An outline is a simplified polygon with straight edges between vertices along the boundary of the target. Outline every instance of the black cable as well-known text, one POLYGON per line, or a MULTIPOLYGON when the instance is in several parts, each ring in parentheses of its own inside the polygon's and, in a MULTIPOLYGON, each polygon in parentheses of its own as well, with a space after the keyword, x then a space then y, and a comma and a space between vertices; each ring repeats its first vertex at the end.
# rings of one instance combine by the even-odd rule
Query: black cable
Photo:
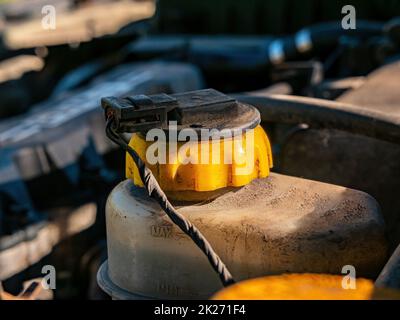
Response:
POLYGON ((135 150, 130 147, 119 134, 114 131, 112 126, 113 122, 113 118, 107 119, 106 132, 107 136, 114 142, 125 150, 131 156, 137 167, 143 183, 150 197, 156 200, 168 216, 182 231, 188 235, 207 257, 211 265, 218 275, 223 285, 226 286, 233 284, 235 282, 231 274, 225 265, 201 232, 187 219, 182 214, 178 213, 171 203, 169 201, 151 171, 146 166, 135 150))

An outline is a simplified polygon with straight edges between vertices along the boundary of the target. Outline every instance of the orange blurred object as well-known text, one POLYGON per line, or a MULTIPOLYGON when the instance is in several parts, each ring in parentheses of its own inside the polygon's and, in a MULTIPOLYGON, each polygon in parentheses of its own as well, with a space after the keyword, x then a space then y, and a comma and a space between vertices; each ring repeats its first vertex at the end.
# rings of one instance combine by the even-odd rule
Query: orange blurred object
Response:
POLYGON ((243 281, 222 290, 215 294, 212 298, 214 300, 396 300, 400 299, 400 292, 392 289, 380 288, 375 288, 373 282, 367 279, 357 278, 355 282, 356 285, 354 289, 344 289, 342 283, 346 281, 345 276, 318 274, 288 274, 277 276, 270 276, 243 281))

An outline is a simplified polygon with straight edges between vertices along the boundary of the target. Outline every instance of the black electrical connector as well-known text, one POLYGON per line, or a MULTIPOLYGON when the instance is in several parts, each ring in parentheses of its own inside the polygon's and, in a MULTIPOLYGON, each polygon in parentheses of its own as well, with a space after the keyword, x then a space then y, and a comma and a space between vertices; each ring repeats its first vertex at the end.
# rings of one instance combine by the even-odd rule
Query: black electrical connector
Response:
MULTIPOLYGON (((105 114, 105 119, 113 118, 113 128, 118 133, 126 132, 130 133, 147 131, 154 128, 167 129, 169 121, 176 121, 179 126, 188 127, 194 123, 202 123, 202 127, 206 128, 210 119, 204 114, 212 113, 214 117, 218 114, 222 114, 221 119, 228 120, 233 120, 241 117, 252 120, 248 125, 245 121, 244 127, 253 125, 253 114, 248 117, 249 107, 244 111, 239 112, 240 107, 235 99, 213 89, 205 89, 195 91, 168 95, 168 94, 140 95, 125 98, 107 97, 101 99, 101 103, 105 114)), ((255 120, 259 119, 256 115, 255 120)))
POLYGON ((157 94, 150 97, 145 95, 139 95, 120 99, 113 97, 102 98, 101 102, 105 113, 106 119, 113 117, 117 132, 130 132, 143 131, 155 128, 160 128, 167 125, 167 113, 178 107, 177 100, 166 94, 157 94))

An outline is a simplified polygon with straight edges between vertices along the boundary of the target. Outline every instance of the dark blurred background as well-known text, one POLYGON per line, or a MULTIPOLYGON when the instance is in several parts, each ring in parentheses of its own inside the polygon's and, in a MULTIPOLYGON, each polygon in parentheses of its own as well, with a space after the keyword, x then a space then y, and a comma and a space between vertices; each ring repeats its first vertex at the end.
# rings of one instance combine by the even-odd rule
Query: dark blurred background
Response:
MULTIPOLYGON (((227 93, 286 94, 354 103, 366 109, 379 110, 390 115, 400 115, 398 81, 400 74, 400 0, 302 0, 173 0, 143 1, 71 0, 0 0, 0 280, 5 290, 15 295, 21 291, 26 281, 43 276, 40 268, 48 263, 57 268, 57 289, 53 291, 56 299, 95 299, 106 298, 96 285, 96 271, 107 255, 104 219, 104 205, 110 190, 124 178, 124 152, 115 147, 104 135, 104 118, 99 103, 101 97, 189 91, 210 87, 227 93), (345 4, 356 7, 357 29, 345 33, 341 28, 342 8, 345 4), (305 53, 293 47, 296 36, 305 27, 313 36, 313 47, 305 53), (43 7, 49 4, 56 8, 56 28, 52 30, 42 29, 43 7), (273 51, 278 41, 286 55, 274 60, 273 51)), ((396 246, 400 236, 399 198, 400 170, 400 149, 397 145, 340 131, 265 122, 264 126, 273 143, 275 171, 354 188, 368 192, 378 200, 389 226, 388 232, 392 247, 396 246)))
POLYGON ((343 5, 353 5, 356 9, 358 19, 381 21, 386 21, 400 14, 400 2, 396 0, 381 1, 377 0, 334 0, 305 0, 301 1, 291 0, 242 0, 232 1, 228 0, 210 1, 202 1, 190 0, 186 1, 174 0, 159 0, 158 5, 158 16, 157 31, 161 33, 181 33, 216 34, 220 33, 231 34, 266 34, 281 35, 295 32, 306 26, 325 21, 340 21, 343 16, 341 12, 343 5))

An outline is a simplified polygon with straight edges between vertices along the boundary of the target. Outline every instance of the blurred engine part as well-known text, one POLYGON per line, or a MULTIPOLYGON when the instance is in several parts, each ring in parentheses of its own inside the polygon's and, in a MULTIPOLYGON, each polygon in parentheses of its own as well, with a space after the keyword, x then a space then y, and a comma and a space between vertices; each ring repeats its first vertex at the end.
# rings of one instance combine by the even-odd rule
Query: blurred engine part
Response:
POLYGON ((0 91, 2 99, 2 106, 0 109, 0 119, 12 116, 13 115, 22 113, 28 109, 32 101, 27 93, 25 84, 18 80, 25 75, 24 79, 28 79, 34 74, 39 72, 43 69, 44 65, 43 59, 40 58, 34 55, 20 55, 1 61, 0 64, 0 91))
MULTIPOLYGON (((55 7, 57 16, 56 21, 56 28, 50 31, 42 27, 42 20, 43 16, 16 24, 12 24, 8 27, 6 26, 3 33, 3 40, 6 46, 12 50, 16 50, 24 48, 30 48, 59 45, 67 43, 72 44, 77 44, 83 42, 87 42, 95 38, 116 33, 124 26, 131 22, 145 19, 153 16, 155 8, 153 1, 135 1, 126 0, 124 1, 113 1, 98 3, 94 2, 87 6, 82 6, 70 11, 62 10, 58 10, 57 4, 50 4, 55 7)), ((37 4, 32 4, 33 8, 40 13, 37 4)), ((41 8, 49 4, 44 2, 41 8)))
MULTIPOLYGON (((27 0, 17 1, 9 1, 5 0, 0 5, 0 10, 2 13, 2 18, 8 22, 17 22, 41 16, 42 13, 40 9, 45 6, 49 4, 47 0, 33 0, 25 1, 27 0)), ((51 4, 55 8, 57 12, 62 13, 72 8, 73 4, 72 0, 53 0, 51 4)))
MULTIPOLYGON (((289 34, 297 31, 305 26, 327 21, 341 21, 342 17, 341 8, 350 2, 345 0, 326 1, 310 0, 297 1, 289 0, 272 1, 258 0, 221 0, 217 2, 210 0, 199 1, 195 0, 187 0, 182 3, 180 0, 159 0, 157 7, 157 31, 163 33, 208 34, 279 34, 289 34)), ((400 16, 400 9, 398 0, 383 2, 379 0, 352 0, 350 4, 357 8, 357 19, 388 21, 394 16, 400 16)))
POLYGON ((332 80, 347 77, 364 76, 398 53, 399 43, 393 35, 399 26, 398 19, 393 19, 388 22, 375 22, 358 20, 356 30, 344 30, 341 26, 340 21, 322 23, 306 27, 291 35, 279 36, 267 35, 269 36, 212 35, 195 35, 153 34, 143 37, 128 46, 129 57, 136 59, 162 58, 171 61, 187 61, 200 67, 205 76, 208 85, 227 92, 256 90, 260 89, 277 82, 287 81, 293 88, 293 94, 309 94, 306 87, 316 85, 326 77, 332 80))
MULTIPOLYGON (((97 208, 95 203, 90 203, 75 208, 71 207, 58 208, 47 212, 47 218, 50 221, 43 221, 35 223, 30 223, 28 227, 24 228, 17 225, 15 229, 7 235, 3 233, 0 239, 0 279, 5 280, 37 263, 52 252, 59 243, 93 226, 96 220, 97 208)), ((10 211, 9 214, 14 214, 10 211)))
POLYGON ((312 87, 312 91, 311 95, 314 97, 323 99, 334 100, 347 91, 357 89, 365 83, 365 77, 351 77, 335 80, 328 80, 322 81, 312 87))
POLYGON ((21 77, 21 75, 29 71, 40 71, 44 67, 44 63, 42 59, 36 56, 32 55, 20 55, 0 62, 0 83, 11 80, 17 79, 21 77))
MULTIPOLYGON (((91 4, 72 11, 57 11, 57 27, 53 30, 42 29, 41 18, 34 19, 23 23, 6 24, 1 36, 0 55, 1 60, 18 56, 35 55, 43 61, 44 66, 39 69, 30 67, 18 72, 2 72, 2 82, 0 86, 0 93, 4 98, 4 102, 0 108, 0 118, 12 116, 25 112, 33 105, 55 94, 87 84, 94 76, 106 71, 121 62, 119 49, 134 39, 141 33, 146 32, 146 21, 154 14, 154 4, 150 1, 141 2, 129 1, 92 3, 91 4), (76 81, 68 86, 63 85, 57 86, 58 81, 62 81, 71 71, 83 66, 87 67, 96 60, 98 65, 89 76, 84 69, 79 70, 78 78, 82 81, 76 81), (111 13, 114 19, 108 19, 111 13), (56 88, 56 93, 52 90, 56 88)), ((4 60, 2 64, 12 64, 14 60, 4 60)))
POLYGON ((400 288, 400 244, 393 253, 385 266, 376 280, 375 283, 376 286, 381 287, 395 288, 396 289, 400 288))
POLYGON ((23 288, 22 292, 15 296, 4 291, 4 290, 0 281, 0 300, 52 300, 53 296, 51 289, 45 289, 42 284, 43 279, 35 279, 24 282, 23 288))

